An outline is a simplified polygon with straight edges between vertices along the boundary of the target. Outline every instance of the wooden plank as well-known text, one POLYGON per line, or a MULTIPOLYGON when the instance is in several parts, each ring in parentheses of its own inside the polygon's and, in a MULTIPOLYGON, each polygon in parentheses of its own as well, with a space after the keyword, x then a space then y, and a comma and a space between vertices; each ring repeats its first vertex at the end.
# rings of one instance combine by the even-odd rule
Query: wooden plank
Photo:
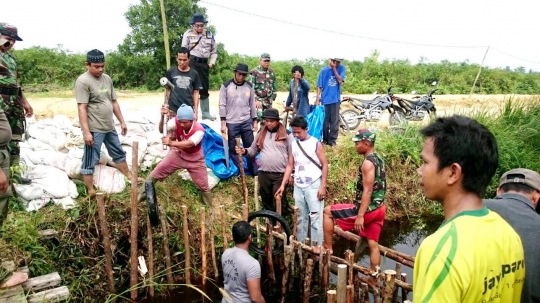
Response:
POLYGON ((19 285, 18 286, 12 287, 2 290, 0 290, 0 303, 26 303, 26 298, 24 294, 23 288, 19 285))
POLYGON ((28 296, 27 301, 29 303, 48 303, 66 301, 69 297, 69 290, 67 286, 63 286, 56 288, 47 290, 28 296))
POLYGON ((57 272, 56 272, 49 274, 32 278, 31 278, 26 282, 22 285, 23 289, 27 291, 31 290, 36 291, 56 286, 61 283, 61 278, 57 272))
POLYGON ((53 238, 58 235, 58 232, 56 230, 52 229, 48 229, 44 230, 38 231, 38 233, 41 239, 49 239, 53 238))

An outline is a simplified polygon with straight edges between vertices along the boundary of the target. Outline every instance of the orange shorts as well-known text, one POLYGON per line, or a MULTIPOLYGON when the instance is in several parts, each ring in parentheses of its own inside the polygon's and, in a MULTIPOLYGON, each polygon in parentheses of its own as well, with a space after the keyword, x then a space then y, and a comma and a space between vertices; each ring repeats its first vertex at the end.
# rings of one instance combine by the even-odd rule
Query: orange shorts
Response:
MULTIPOLYGON (((360 236, 377 242, 378 243, 384 222, 386 212, 386 208, 383 203, 380 207, 364 215, 364 228, 362 232, 357 234, 360 236)), ((333 217, 340 228, 345 231, 350 231, 354 229, 354 224, 358 214, 358 209, 355 204, 333 204, 330 208, 333 217)))

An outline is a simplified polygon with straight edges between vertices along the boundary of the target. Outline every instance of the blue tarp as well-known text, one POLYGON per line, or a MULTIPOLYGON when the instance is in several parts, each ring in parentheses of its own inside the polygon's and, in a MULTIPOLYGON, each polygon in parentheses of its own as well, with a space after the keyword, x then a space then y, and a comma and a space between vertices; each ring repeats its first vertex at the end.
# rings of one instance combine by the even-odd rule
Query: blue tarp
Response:
MULTIPOLYGON (((322 140, 322 135, 325 113, 324 106, 317 106, 311 105, 311 112, 305 117, 308 124, 308 134, 316 138, 320 141, 322 140)), ((292 132, 292 128, 290 126, 287 131, 292 132)))

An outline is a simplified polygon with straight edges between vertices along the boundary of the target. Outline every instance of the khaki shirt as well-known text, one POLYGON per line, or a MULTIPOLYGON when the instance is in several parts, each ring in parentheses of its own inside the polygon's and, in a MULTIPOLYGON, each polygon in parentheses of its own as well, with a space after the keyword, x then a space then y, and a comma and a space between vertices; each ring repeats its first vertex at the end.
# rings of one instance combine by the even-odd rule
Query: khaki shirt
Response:
POLYGON ((90 132, 106 133, 114 130, 113 109, 113 101, 117 100, 117 96, 113 86, 112 80, 108 75, 104 74, 99 78, 95 78, 88 71, 80 76, 76 81, 74 90, 77 103, 84 103, 88 104, 87 112, 88 116, 88 124, 90 132))
POLYGON ((190 29, 183 34, 181 46, 186 48, 190 50, 190 55, 195 56, 201 58, 209 58, 209 64, 215 64, 217 57, 217 47, 215 39, 213 33, 205 29, 199 35, 194 29, 190 29), (199 42, 197 45, 197 40, 199 42))

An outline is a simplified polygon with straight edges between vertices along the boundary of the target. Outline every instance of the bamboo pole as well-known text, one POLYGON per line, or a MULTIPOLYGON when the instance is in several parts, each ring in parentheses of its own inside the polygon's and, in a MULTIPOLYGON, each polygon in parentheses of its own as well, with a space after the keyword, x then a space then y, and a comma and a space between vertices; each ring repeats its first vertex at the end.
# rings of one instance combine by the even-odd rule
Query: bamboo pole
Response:
POLYGON ((166 59, 166 63, 167 71, 170 67, 170 54, 169 41, 167 28, 166 19, 165 9, 164 4, 164 0, 160 0, 160 6, 162 22, 163 33, 164 43, 165 53, 166 59))
POLYGON ((346 288, 346 302, 348 303, 352 303, 353 301, 354 296, 353 285, 347 285, 346 288))
POLYGON ((295 206, 293 209, 294 213, 293 214, 293 236, 295 240, 299 240, 297 238, 297 229, 298 229, 297 225, 298 223, 299 207, 295 206))
POLYGON ((347 265, 343 264, 339 264, 338 266, 337 281, 337 303, 345 303, 346 301, 346 297, 347 275, 347 265))
POLYGON ((171 256, 170 253, 168 233, 167 220, 166 214, 162 207, 160 206, 159 208, 161 224, 162 231, 163 237, 163 243, 164 257, 166 264, 166 272, 167 280, 169 285, 169 289, 171 288, 174 283, 172 272, 171 256))
POLYGON ((245 221, 248 221, 249 212, 249 208, 248 204, 244 203, 243 205, 242 203, 242 216, 245 221))
POLYGON ((285 259, 284 264, 284 268, 282 281, 281 296, 281 303, 285 303, 287 290, 288 290, 287 286, 290 273, 290 269, 291 253, 292 249, 291 245, 285 245, 284 250, 285 259))
POLYGON ((222 232, 223 242, 223 251, 224 251, 228 248, 227 231, 226 224, 226 220, 224 208, 224 205, 220 205, 220 215, 222 232))
POLYGON ((275 283, 275 276, 273 262, 273 242, 274 234, 272 231, 272 227, 267 218, 266 227, 266 242, 267 248, 266 250, 267 268, 268 277, 271 284, 275 283))
POLYGON ((187 207, 186 205, 182 205, 181 207, 183 215, 183 236, 185 251, 185 280, 187 284, 190 284, 190 251, 189 237, 188 220, 188 216, 187 207))
POLYGON ((337 296, 336 290, 328 290, 327 292, 326 290, 327 298, 327 303, 336 303, 337 301, 336 295, 337 296))
POLYGON ((215 247, 215 243, 214 226, 212 223, 210 226, 209 233, 211 249, 211 255, 214 273, 214 276, 216 280, 219 278, 219 272, 217 262, 216 252, 215 247))
MULTIPOLYGON (((385 256, 396 261, 412 268, 414 268, 415 257, 396 251, 381 245, 379 245, 381 255, 385 256)), ((340 227, 336 226, 334 228, 334 233, 341 237, 351 241, 359 241, 360 237, 350 232, 343 231, 340 227)))
POLYGON ((470 98, 474 91, 475 86, 477 81, 478 80, 481 73, 482 67, 486 58, 490 47, 488 46, 486 50, 486 52, 479 67, 479 69, 472 86, 471 89, 469 97, 470 98))
POLYGON ((137 215, 138 207, 137 191, 138 171, 138 141, 134 141, 132 145, 132 160, 131 183, 131 212, 130 251, 130 289, 130 297, 132 302, 136 301, 138 294, 138 290, 136 286, 138 281, 138 246, 137 248, 138 240, 138 213, 137 215))
MULTIPOLYGON (((248 209, 248 214, 249 212, 249 199, 247 186, 246 181, 244 168, 243 157, 242 155, 238 154, 238 161, 242 185, 242 188, 244 200, 244 204, 246 204, 248 209)), ((241 143, 240 138, 235 138, 236 144, 236 146, 240 148, 241 147, 241 143)), ((246 220, 247 222, 247 218, 246 216, 246 220)))
MULTIPOLYGON (((396 275, 395 273, 395 278, 396 280, 400 280, 401 278, 401 265, 400 263, 396 263, 395 269, 396 275)), ((393 292, 393 301, 396 302, 398 297, 399 287, 396 283, 393 292)), ((403 298, 402 301, 404 300, 403 298)))
POLYGON ((207 262, 206 241, 206 234, 205 213, 205 209, 203 206, 200 210, 201 226, 201 245, 202 267, 202 286, 204 287, 206 283, 207 271, 207 262))
POLYGON ((314 263, 312 259, 308 259, 307 262, 306 269, 306 273, 304 282, 304 286, 303 303, 309 303, 310 295, 310 290, 312 278, 314 263))
POLYGON ((100 227, 102 236, 105 255, 106 259, 105 270, 108 282, 109 290, 110 294, 116 294, 114 283, 113 271, 112 262, 112 255, 110 239, 109 231, 107 225, 105 210, 104 196, 104 192, 97 192, 96 196, 98 207, 98 214, 100 222, 100 227))
POLYGON ((153 298, 155 293, 154 290, 154 262, 153 241, 153 235, 152 228, 149 217, 147 216, 147 227, 148 249, 148 262, 149 284, 149 298, 153 298))

